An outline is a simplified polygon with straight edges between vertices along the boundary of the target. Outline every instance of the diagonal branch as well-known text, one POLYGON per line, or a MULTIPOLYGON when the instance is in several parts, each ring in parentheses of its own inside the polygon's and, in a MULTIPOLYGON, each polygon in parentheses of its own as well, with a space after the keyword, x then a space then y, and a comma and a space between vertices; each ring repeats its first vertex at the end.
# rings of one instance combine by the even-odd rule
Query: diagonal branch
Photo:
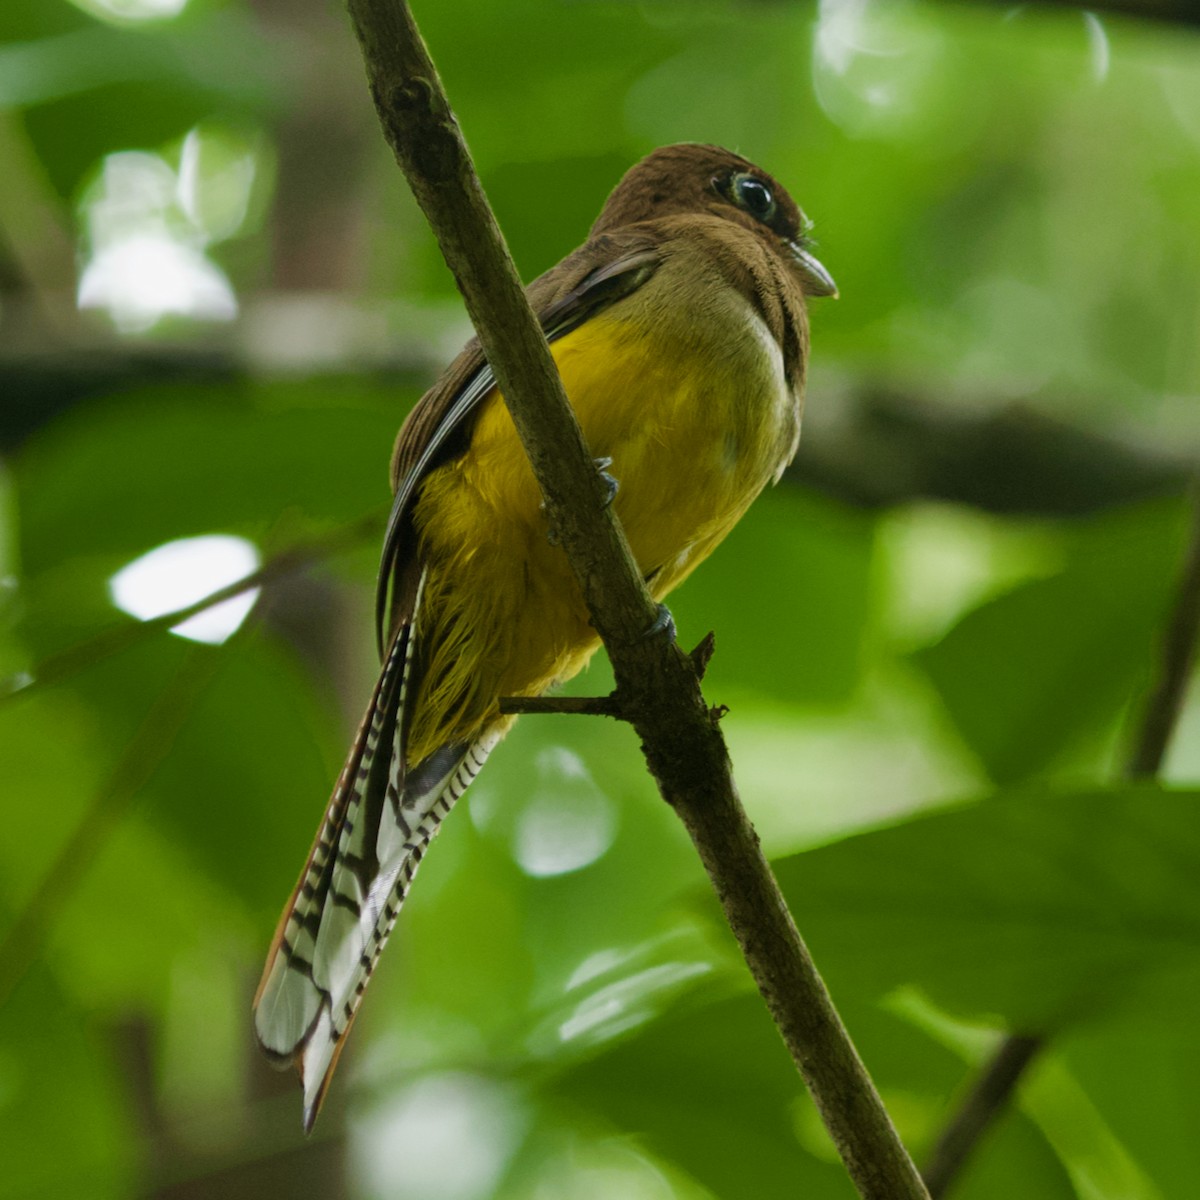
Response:
POLYGON ((91 804, 30 897, 0 941, 0 1010, 35 960, 54 925, 93 863, 107 846, 111 834, 122 821, 142 789, 171 750, 196 701, 215 671, 218 656, 205 648, 193 647, 172 679, 162 691, 92 799, 91 804))
POLYGON ((277 554, 256 570, 184 607, 138 622, 121 622, 83 641, 47 656, 29 672, 0 679, 0 706, 62 682, 95 664, 174 627, 197 615, 248 591, 268 584, 378 535, 385 523, 382 512, 372 512, 324 536, 299 543, 277 554))
POLYGON ((1191 521, 1188 544, 1174 602, 1167 622, 1155 678, 1141 720, 1137 736, 1125 770, 1125 777, 1131 781, 1155 778, 1159 773, 1182 709, 1200 638, 1200 476, 1196 476, 1190 491, 1191 521))
POLYGON ((1005 1109, 1013 1092, 1026 1070, 1046 1043, 1041 1036, 1010 1034, 1003 1039, 991 1058, 983 1067, 968 1093, 940 1135, 922 1173, 932 1200, 946 1196, 978 1143, 1005 1109))
POLYGON ((348 0, 381 124, 457 280, 593 619, 611 658, 624 711, 642 740, 646 760, 664 798, 676 809, 691 836, 771 1014, 810 1090, 860 1195, 878 1200, 920 1200, 927 1194, 843 1026, 792 919, 739 801, 724 740, 701 692, 694 663, 670 638, 645 636, 656 623, 657 608, 643 585, 620 527, 605 502, 604 491, 477 177, 432 63, 406 4, 396 0, 348 0))
MULTIPOLYGON (((1162 643, 1158 667, 1123 776, 1130 781, 1152 779, 1160 772, 1170 740, 1179 719, 1200 636, 1200 478, 1191 488, 1191 526, 1180 579, 1162 643)), ((1012 1034, 1005 1037, 940 1135, 922 1174, 933 1200, 947 1195, 977 1145, 1001 1114, 1028 1067, 1047 1044, 1043 1036, 1012 1034)))

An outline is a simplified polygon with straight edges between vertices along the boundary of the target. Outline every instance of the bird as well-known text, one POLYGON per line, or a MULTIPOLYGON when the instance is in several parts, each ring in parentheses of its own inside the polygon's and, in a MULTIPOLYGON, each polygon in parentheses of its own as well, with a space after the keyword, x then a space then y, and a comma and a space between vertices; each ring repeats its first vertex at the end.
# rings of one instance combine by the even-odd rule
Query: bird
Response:
MULTIPOLYGON (((581 671, 600 644, 479 341, 472 340, 414 407, 398 435, 392 460, 393 503, 384 540, 375 607, 382 669, 295 889, 283 911, 253 1004, 259 1046, 276 1066, 297 1068, 303 1091, 305 1131, 311 1131, 368 983, 426 850, 443 821, 516 718, 499 713, 500 698, 539 696, 581 671)), ((748 160, 720 146, 686 143, 659 148, 630 168, 610 193, 584 244, 528 286, 526 292, 649 592, 658 603, 714 550, 766 485, 777 481, 797 450, 809 347, 807 299, 838 294, 833 279, 813 253, 810 224, 782 184, 748 160)))

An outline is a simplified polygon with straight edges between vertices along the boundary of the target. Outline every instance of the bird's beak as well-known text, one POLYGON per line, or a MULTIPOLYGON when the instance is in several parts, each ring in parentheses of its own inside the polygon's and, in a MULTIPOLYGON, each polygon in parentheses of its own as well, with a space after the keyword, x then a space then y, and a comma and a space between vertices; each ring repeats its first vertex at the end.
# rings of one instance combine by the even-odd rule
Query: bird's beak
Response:
POLYGON ((837 298, 838 294, 837 286, 832 277, 822 264, 797 241, 788 242, 788 248, 797 264, 804 283, 804 292, 810 296, 837 298))

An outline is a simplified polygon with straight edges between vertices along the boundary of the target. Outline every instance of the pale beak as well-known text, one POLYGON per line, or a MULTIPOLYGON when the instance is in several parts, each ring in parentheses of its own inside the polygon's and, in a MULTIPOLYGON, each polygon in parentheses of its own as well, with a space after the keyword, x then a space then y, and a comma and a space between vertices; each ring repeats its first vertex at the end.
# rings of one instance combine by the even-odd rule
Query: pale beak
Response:
POLYGON ((837 285, 825 267, 810 253, 797 242, 793 241, 788 243, 788 247, 798 266, 804 282, 804 292, 809 296, 837 298, 838 294, 837 285))

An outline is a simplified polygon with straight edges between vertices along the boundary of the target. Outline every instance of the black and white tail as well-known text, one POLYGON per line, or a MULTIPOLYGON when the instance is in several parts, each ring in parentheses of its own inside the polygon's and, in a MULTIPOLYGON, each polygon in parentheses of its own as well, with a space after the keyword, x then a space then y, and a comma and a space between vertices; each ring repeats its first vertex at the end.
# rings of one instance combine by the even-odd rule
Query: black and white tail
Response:
POLYGON ((446 814, 472 781, 499 738, 497 734, 445 746, 409 770, 404 762, 404 715, 411 680, 416 636, 416 620, 400 630, 392 643, 370 703, 295 890, 281 918, 255 1000, 255 1030, 263 1050, 278 1065, 295 1064, 303 1084, 306 1131, 312 1127, 354 1016, 422 857, 446 814))

